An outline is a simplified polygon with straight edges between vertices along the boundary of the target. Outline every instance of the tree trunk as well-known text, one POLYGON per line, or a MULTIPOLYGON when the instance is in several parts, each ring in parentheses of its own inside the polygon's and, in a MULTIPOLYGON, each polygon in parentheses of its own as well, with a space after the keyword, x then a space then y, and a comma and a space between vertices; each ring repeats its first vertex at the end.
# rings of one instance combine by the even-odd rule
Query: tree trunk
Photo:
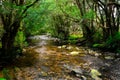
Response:
POLYGON ((13 45, 14 38, 13 40, 12 38, 9 34, 9 32, 6 33, 4 33, 2 39, 2 49, 4 54, 2 55, 6 55, 11 52, 10 50, 12 49, 13 45))
POLYGON ((13 28, 12 31, 6 31, 3 35, 2 40, 1 38, 2 42, 2 51, 1 58, 2 56, 5 60, 13 58, 18 54, 14 52, 16 51, 15 50, 14 47, 15 49, 14 44, 15 37, 17 33, 20 26, 20 22, 17 22, 13 24, 13 28))
POLYGON ((12 57, 14 57, 19 53, 17 53, 15 48, 14 45, 14 41, 17 33, 20 26, 20 22, 21 22, 23 18, 27 16, 26 13, 27 10, 40 0, 35 0, 30 2, 32 3, 26 4, 25 1, 28 2, 25 0, 3 0, 2 8, 1 6, 0 9, 0 10, 4 12, 0 12, 0 17, 2 21, 3 27, 5 32, 3 34, 2 39, 1 37, 2 43, 2 52, 0 54, 0 60, 1 58, 5 60, 8 59, 15 59, 12 57), (9 5, 4 5, 7 4, 9 5))

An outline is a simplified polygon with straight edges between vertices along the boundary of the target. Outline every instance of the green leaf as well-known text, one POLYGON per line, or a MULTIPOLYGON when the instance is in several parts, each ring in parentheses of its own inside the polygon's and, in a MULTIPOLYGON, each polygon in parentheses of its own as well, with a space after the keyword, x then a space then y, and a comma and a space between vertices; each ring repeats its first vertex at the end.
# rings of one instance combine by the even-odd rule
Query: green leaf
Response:
POLYGON ((95 16, 95 12, 92 10, 90 10, 86 12, 86 15, 85 13, 83 18, 88 19, 93 19, 95 16))

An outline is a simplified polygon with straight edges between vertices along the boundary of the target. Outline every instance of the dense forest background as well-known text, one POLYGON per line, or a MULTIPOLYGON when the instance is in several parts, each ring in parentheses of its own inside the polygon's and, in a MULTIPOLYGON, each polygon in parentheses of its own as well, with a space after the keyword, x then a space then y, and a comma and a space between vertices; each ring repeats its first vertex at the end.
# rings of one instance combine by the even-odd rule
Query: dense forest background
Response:
POLYGON ((1 50, 0 55, 1 59, 6 60, 13 59, 22 52, 22 50, 25 46, 29 45, 26 39, 30 36, 44 34, 48 34, 52 36, 60 39, 60 41, 59 42, 64 44, 69 43, 79 45, 84 45, 100 49, 104 51, 108 51, 118 53, 120 53, 120 1, 118 0, 63 0, 14 0, 1 0, 0 3, 0 24, 1 50))

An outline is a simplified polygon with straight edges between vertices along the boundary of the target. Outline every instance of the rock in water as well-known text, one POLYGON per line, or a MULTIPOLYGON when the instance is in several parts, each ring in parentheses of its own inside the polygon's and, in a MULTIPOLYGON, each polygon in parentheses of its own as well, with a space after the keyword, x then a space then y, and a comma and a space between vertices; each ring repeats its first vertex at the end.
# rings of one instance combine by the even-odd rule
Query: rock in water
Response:
POLYGON ((93 79, 98 80, 102 80, 102 79, 98 77, 102 75, 101 74, 98 70, 94 69, 91 69, 91 70, 90 74, 93 79))
POLYGON ((80 67, 71 65, 64 65, 66 64, 62 65, 71 72, 77 74, 83 74, 83 71, 80 67))
POLYGON ((72 55, 78 55, 80 53, 78 51, 74 51, 69 53, 72 55))

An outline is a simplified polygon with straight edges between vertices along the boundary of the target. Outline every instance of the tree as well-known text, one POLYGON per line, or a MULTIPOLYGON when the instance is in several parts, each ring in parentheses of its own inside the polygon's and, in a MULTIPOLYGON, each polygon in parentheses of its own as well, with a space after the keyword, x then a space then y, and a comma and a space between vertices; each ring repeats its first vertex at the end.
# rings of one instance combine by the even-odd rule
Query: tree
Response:
POLYGON ((83 33, 83 37, 87 40, 85 41, 92 43, 93 41, 93 36, 96 31, 95 32, 95 28, 93 24, 93 21, 95 17, 93 16, 95 16, 94 11, 94 7, 93 9, 94 5, 91 1, 91 0, 90 1, 86 0, 80 0, 82 1, 78 0, 74 0, 76 1, 76 5, 77 5, 80 12, 81 19, 80 22, 81 20, 81 25, 83 33))
POLYGON ((63 41, 64 40, 68 40, 69 34, 70 22, 66 16, 61 14, 56 14, 58 15, 54 14, 52 17, 53 23, 53 28, 54 26, 53 30, 54 28, 53 34, 54 32, 54 37, 57 37, 63 41))
POLYGON ((104 43, 103 45, 105 46, 103 47, 110 51, 115 52, 116 52, 120 53, 120 31, 119 33, 120 25, 120 4, 119 0, 93 0, 94 3, 96 7, 97 20, 98 18, 97 22, 99 23, 100 27, 102 30, 101 35, 102 33, 102 38, 104 43))
POLYGON ((69 39, 70 34, 72 34, 78 31, 74 31, 75 28, 76 30, 76 22, 78 25, 79 21, 79 17, 80 18, 78 14, 79 14, 79 11, 77 7, 74 3, 76 1, 72 0, 63 0, 65 1, 61 0, 53 0, 56 2, 54 3, 56 7, 55 8, 53 12, 52 13, 51 17, 52 23, 53 23, 52 28, 54 31, 52 31, 53 36, 60 38, 62 40, 66 40, 62 42, 64 42, 69 39))
POLYGON ((23 26, 26 26, 24 28, 24 32, 26 37, 35 35, 39 35, 42 34, 47 33, 48 29, 48 27, 47 23, 51 21, 50 20, 48 16, 50 16, 51 12, 52 12, 51 9, 49 9, 52 5, 54 3, 49 1, 51 0, 42 0, 40 3, 40 5, 38 4, 28 10, 27 13, 28 16, 25 17, 22 22, 23 22, 23 26))
POLYGON ((15 37, 17 33, 21 23, 22 19, 27 16, 26 11, 27 13, 27 10, 40 0, 30 0, 32 1, 28 0, 1 0, 0 11, 0 18, 2 19, 3 29, 4 27, 4 32, 2 38, 1 37, 2 43, 2 51, 0 55, 2 57, 6 57, 6 59, 12 58, 17 54, 15 53, 16 54, 13 53, 14 47, 13 42, 14 44, 15 37))
POLYGON ((100 24, 99 22, 100 25, 101 23, 101 27, 103 31, 103 39, 106 40, 108 39, 108 37, 112 36, 112 37, 117 33, 119 32, 120 20, 120 5, 118 0, 93 0, 95 5, 96 5, 96 12, 98 16, 100 24))
POLYGON ((120 13, 120 8, 119 1, 117 0, 88 0, 90 1, 86 0, 75 0, 79 10, 80 10, 81 20, 82 23, 80 24, 82 24, 83 36, 88 39, 91 40, 89 39, 93 40, 89 37, 93 37, 93 39, 94 39, 93 35, 94 36, 97 30, 97 32, 101 29, 102 29, 100 33, 102 34, 102 38, 105 42, 107 40, 109 36, 114 36, 118 31, 119 33, 119 29, 120 17, 119 19, 120 13))

